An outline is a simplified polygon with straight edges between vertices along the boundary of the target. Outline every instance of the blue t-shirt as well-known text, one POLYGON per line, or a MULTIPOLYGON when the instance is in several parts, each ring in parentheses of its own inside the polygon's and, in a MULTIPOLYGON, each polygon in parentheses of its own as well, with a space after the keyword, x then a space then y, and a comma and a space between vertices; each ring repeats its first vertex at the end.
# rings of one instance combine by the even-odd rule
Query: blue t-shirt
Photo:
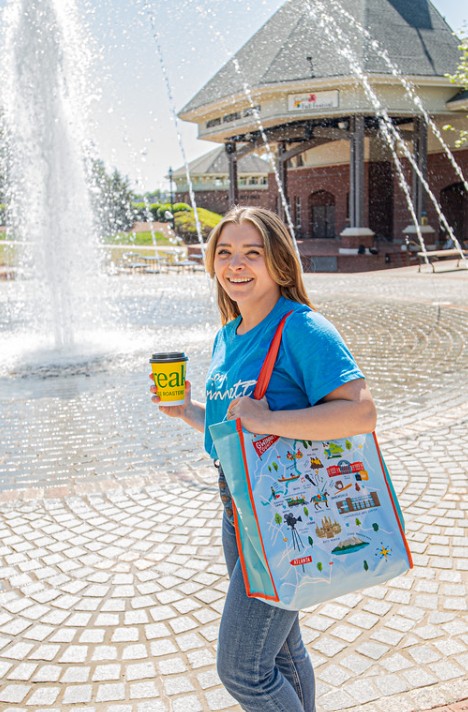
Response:
POLYGON ((225 420, 229 404, 234 399, 243 396, 253 396, 257 379, 276 330, 282 318, 289 312, 293 312, 286 320, 276 361, 266 395, 271 410, 294 410, 312 406, 344 383, 364 377, 339 333, 327 319, 307 306, 280 297, 272 311, 255 327, 243 335, 235 333, 241 321, 240 316, 220 329, 215 338, 211 363, 207 377, 206 386, 205 448, 210 457, 217 458, 208 426, 225 420))

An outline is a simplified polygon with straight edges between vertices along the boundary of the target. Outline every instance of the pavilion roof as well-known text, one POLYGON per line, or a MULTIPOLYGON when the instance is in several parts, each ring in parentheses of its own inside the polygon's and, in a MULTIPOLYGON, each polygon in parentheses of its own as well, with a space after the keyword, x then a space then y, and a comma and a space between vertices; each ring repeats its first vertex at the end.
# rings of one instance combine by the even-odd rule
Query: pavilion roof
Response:
MULTIPOLYGON (((229 97, 242 94, 245 82, 253 89, 314 78, 318 79, 351 76, 350 65, 338 52, 336 47, 329 42, 319 21, 310 10, 310 2, 317 9, 317 3, 312 0, 288 0, 236 54, 192 99, 181 111, 182 115, 229 97)), ((370 45, 368 38, 356 29, 345 13, 355 18, 387 54, 404 76, 443 77, 448 73, 454 73, 460 58, 459 41, 447 23, 429 0, 328 0, 319 0, 338 24, 337 37, 342 32, 349 40, 349 48, 366 74, 391 74, 391 70, 382 58, 370 45)))
MULTIPOLYGON (((189 163, 189 168, 191 176, 198 175, 204 175, 228 174, 229 170, 228 163, 228 158, 224 146, 220 146, 189 163)), ((266 174, 271 170, 268 162, 253 153, 249 153, 238 160, 238 173, 247 173, 266 174)), ((174 177, 185 176, 185 167, 183 166, 174 171, 174 177)))

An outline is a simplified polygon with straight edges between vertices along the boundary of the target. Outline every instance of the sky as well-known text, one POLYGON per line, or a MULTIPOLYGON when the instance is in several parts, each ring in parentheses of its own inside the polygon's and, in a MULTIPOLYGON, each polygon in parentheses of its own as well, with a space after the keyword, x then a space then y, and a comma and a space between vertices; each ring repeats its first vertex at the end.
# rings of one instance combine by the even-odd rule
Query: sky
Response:
MULTIPOLYGON (((190 162, 218 145, 197 140, 197 126, 174 120, 174 116, 221 67, 269 18, 282 5, 284 0, 68 0, 76 4, 92 58, 89 74, 89 91, 92 96, 90 133, 97 153, 104 161, 109 170, 116 168, 129 178, 133 189, 142 192, 168 188, 167 172, 169 167, 178 168, 184 164, 183 152, 190 162)), ((433 0, 434 5, 457 33, 468 24, 468 6, 459 0, 433 0)), ((0 9, 8 2, 20 2, 20 0, 0 0, 0 9)), ((39 0, 43 2, 61 2, 61 0, 39 0)))

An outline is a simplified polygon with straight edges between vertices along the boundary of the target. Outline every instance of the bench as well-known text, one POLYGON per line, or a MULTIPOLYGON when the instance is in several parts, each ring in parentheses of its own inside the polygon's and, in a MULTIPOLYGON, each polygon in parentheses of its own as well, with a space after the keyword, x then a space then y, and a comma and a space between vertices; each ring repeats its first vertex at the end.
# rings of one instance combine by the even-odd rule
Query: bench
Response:
POLYGON ((150 274, 159 274, 162 270, 163 263, 159 256, 147 256, 143 255, 142 258, 146 265, 144 272, 150 274))
POLYGON ((203 266, 196 262, 192 260, 186 259, 188 260, 178 260, 171 262, 166 262, 164 263, 169 270, 186 271, 184 270, 195 271, 205 271, 203 266))
POLYGON ((163 262, 158 255, 155 256, 142 254, 138 252, 129 252, 123 254, 122 269, 123 272, 134 272, 154 274, 159 274, 162 270, 163 262))
POLYGON ((129 252, 123 254, 123 261, 122 266, 124 271, 136 272, 140 272, 144 271, 147 266, 145 262, 135 260, 142 260, 142 255, 138 252, 129 252))
MULTIPOLYGON (((435 262, 436 262, 442 259, 457 259, 457 263, 456 267, 459 268, 462 257, 459 250, 454 248, 449 249, 428 251, 426 254, 422 252, 418 252, 417 255, 419 259, 418 273, 421 271, 421 265, 426 263, 426 255, 434 273, 435 273, 435 262)), ((464 256, 468 258, 468 251, 462 250, 464 256)))

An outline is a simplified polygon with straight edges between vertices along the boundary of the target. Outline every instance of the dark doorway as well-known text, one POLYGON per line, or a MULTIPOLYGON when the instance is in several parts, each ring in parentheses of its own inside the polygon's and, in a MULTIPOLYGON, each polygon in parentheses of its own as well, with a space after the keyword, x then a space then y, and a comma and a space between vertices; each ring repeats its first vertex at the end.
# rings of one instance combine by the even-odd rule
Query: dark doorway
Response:
MULTIPOLYGON (((468 194, 465 189, 463 183, 459 183, 450 185, 441 191, 440 205, 443 213, 448 223, 453 230, 456 237, 461 243, 468 242, 468 194)), ((444 243, 448 236, 445 228, 441 225, 441 239, 444 243)))
POLYGON ((312 238, 335 238, 335 197, 326 191, 320 190, 310 195, 312 231, 312 238))

